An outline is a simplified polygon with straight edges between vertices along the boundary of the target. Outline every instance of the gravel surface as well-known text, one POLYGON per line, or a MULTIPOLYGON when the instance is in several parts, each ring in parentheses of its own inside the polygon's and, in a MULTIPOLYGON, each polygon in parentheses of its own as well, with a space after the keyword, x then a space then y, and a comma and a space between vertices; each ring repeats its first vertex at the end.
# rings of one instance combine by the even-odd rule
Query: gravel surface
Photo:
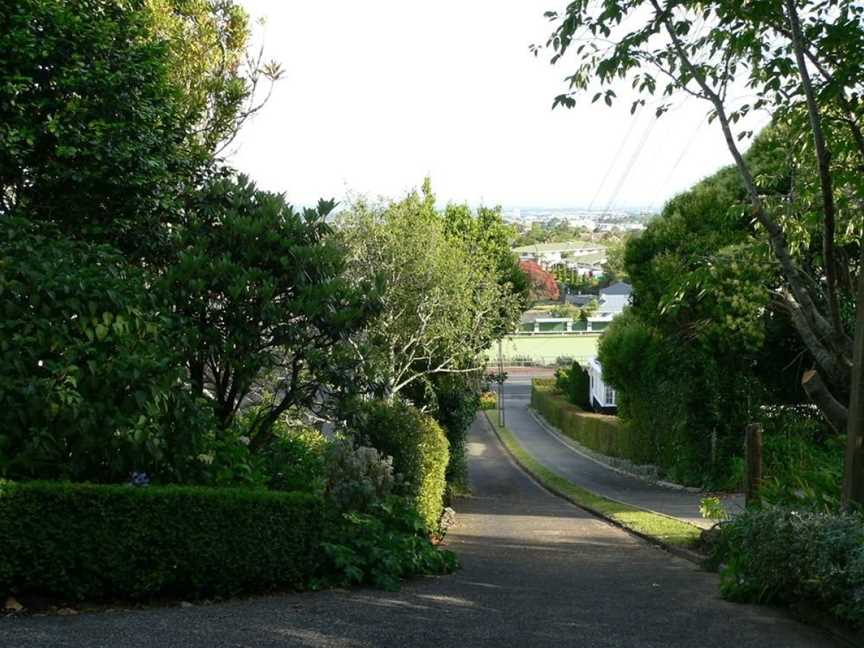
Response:
POLYGON ((450 546, 461 558, 464 568, 452 576, 423 579, 406 584, 398 594, 371 590, 334 591, 253 598, 230 603, 0 620, 0 646, 20 648, 47 647, 193 648, 295 646, 513 646, 658 647, 787 647, 834 646, 819 630, 796 623, 779 610, 726 603, 719 598, 716 577, 667 554, 547 493, 515 466, 498 443, 485 420, 477 418, 468 447, 473 495, 457 501, 458 525, 450 534, 450 546))

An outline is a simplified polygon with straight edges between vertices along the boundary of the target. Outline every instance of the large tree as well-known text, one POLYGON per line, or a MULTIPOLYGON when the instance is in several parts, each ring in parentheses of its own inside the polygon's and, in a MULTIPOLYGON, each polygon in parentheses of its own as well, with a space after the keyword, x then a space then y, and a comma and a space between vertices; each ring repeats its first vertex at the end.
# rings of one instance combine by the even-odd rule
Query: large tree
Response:
POLYGON ((182 197, 197 186, 221 145, 231 139, 245 117, 256 110, 255 91, 261 82, 278 78, 279 68, 256 57, 247 61, 248 17, 232 0, 23 0, 0 4, 0 174, 0 218, 13 214, 56 225, 65 236, 114 245, 135 262, 162 263, 171 223, 182 208, 182 197))
POLYGON ((345 255, 325 220, 334 205, 322 201, 316 209, 294 210, 281 195, 260 190, 244 176, 223 175, 210 181, 196 196, 177 235, 178 255, 161 280, 180 322, 183 349, 193 392, 209 398, 221 427, 229 427, 242 405, 258 405, 250 426, 251 446, 259 448, 271 441, 273 424, 281 415, 294 409, 312 406, 330 378, 341 347, 362 326, 375 299, 363 281, 352 286, 344 277, 345 255))
POLYGON ((863 106, 859 100, 864 70, 864 30, 861 5, 850 0, 834 2, 779 0, 755 3, 648 0, 609 0, 600 4, 585 0, 574 0, 562 14, 548 13, 556 28, 546 45, 554 50, 553 63, 573 53, 579 64, 568 78, 571 90, 555 98, 556 105, 573 106, 575 93, 596 88, 594 99, 612 105, 616 95, 612 86, 622 81, 630 84, 638 94, 631 109, 636 110, 658 92, 664 97, 656 107, 658 116, 668 110, 670 98, 681 91, 709 103, 711 118, 718 122, 746 192, 751 217, 779 263, 783 284, 774 294, 775 305, 786 312, 813 359, 813 370, 804 374, 803 385, 835 430, 849 430, 844 500, 864 502, 864 401, 861 397, 864 348, 864 273, 860 272, 862 186, 858 169, 864 163, 863 106), (767 198, 738 141, 750 133, 738 126, 751 109, 766 108, 800 135, 791 163, 789 191, 780 201, 767 198), (857 325, 844 320, 844 292, 851 302, 856 291, 859 313, 857 325), (820 255, 802 260, 796 250, 808 247, 813 237, 821 241, 820 255), (756 100, 734 101, 734 88, 745 85, 756 100))
POLYGON ((444 216, 435 210, 435 201, 427 180, 421 193, 412 192, 403 200, 378 206, 359 201, 341 218, 340 229, 350 249, 349 273, 355 281, 377 282, 380 287, 381 312, 364 333, 353 340, 354 348, 365 364, 370 382, 368 390, 384 398, 391 398, 425 376, 452 373, 474 373, 483 368, 479 356, 496 338, 516 324, 522 298, 507 275, 511 271, 504 260, 484 258, 481 247, 472 245, 474 226, 447 225, 444 216))

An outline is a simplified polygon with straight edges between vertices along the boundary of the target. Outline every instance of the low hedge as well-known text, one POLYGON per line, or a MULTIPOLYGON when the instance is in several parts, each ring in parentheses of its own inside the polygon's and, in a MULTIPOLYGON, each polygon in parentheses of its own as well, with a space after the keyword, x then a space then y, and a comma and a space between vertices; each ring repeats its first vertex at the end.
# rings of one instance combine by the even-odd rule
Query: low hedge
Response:
POLYGON ((225 595, 303 585, 315 568, 323 522, 322 500, 308 494, 236 489, 169 486, 144 487, 43 482, 13 483, 0 483, 0 594, 37 594, 68 599, 111 599, 140 600, 160 596, 187 597, 225 595))
POLYGON ((827 611, 858 628, 864 628, 864 517, 861 513, 837 514, 770 507, 763 509, 749 509, 722 525, 712 551, 712 564, 720 567, 722 595, 726 598, 737 601, 799 605, 803 604, 827 611))
POLYGON ((380 401, 371 401, 363 405, 362 415, 358 418, 357 431, 364 437, 363 441, 393 459, 394 470, 406 480, 410 494, 420 515, 430 531, 436 531, 443 509, 443 501, 446 485, 446 470, 449 460, 449 444, 443 429, 436 421, 409 404, 399 401, 391 403, 380 401))
POLYGON ((531 405, 538 412, 552 425, 561 430, 564 434, 590 449, 605 455, 639 462, 641 458, 638 445, 626 426, 617 417, 588 412, 570 403, 563 394, 556 390, 552 380, 534 380, 532 384, 531 405))

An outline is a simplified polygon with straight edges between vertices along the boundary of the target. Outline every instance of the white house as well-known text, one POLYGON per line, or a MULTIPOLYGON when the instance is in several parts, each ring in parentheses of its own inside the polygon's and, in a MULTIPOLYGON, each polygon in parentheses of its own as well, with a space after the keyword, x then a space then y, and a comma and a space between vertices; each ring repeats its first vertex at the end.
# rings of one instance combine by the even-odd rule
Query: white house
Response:
POLYGON ((602 330, 617 316, 622 313, 625 307, 629 305, 632 293, 632 286, 622 282, 618 282, 600 290, 599 294, 598 309, 587 319, 592 330, 602 330))
POLYGON ((614 389, 603 381, 602 368, 599 362, 596 358, 592 358, 588 363, 587 370, 589 377, 589 394, 592 407, 596 410, 606 412, 610 412, 617 408, 616 393, 614 389))

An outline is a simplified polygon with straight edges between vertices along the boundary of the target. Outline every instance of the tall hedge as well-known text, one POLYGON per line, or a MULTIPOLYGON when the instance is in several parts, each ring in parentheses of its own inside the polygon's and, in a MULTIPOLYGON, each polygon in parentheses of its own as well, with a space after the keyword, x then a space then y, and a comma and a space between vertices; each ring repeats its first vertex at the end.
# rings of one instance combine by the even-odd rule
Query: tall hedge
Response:
POLYGON ((558 428, 566 435, 590 449, 608 456, 621 458, 644 464, 646 458, 645 448, 633 434, 617 417, 587 412, 569 402, 563 394, 555 390, 551 382, 535 380, 532 385, 531 404, 549 423, 558 428))
POLYGON ((443 430, 437 422, 414 407, 401 401, 390 402, 372 401, 364 404, 357 423, 357 432, 371 445, 383 453, 393 457, 394 470, 405 478, 409 493, 413 499, 418 512, 430 530, 436 530, 443 508, 443 500, 446 483, 445 475, 449 459, 448 440, 443 430))
POLYGON ((184 597, 226 595, 302 585, 315 567, 323 516, 322 501, 308 494, 194 487, 144 487, 40 482, 18 483, 0 483, 0 593, 36 593, 68 599, 143 599, 165 595, 184 597))

